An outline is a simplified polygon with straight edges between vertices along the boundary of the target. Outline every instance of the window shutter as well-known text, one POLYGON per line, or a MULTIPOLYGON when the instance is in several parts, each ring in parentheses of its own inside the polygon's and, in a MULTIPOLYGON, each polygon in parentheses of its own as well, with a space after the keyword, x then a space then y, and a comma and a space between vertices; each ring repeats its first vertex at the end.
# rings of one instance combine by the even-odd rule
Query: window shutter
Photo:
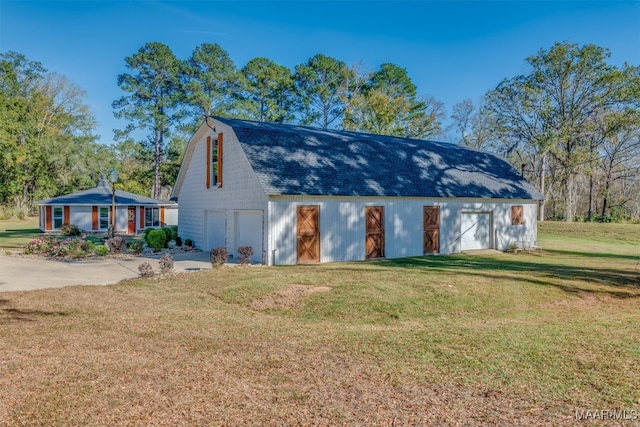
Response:
POLYGON ((208 190, 211 186, 211 137, 207 135, 206 144, 206 154, 205 158, 206 162, 206 187, 208 190))
POLYGON ((145 227, 145 208, 142 206, 140 206, 139 226, 140 229, 144 229, 145 227))
POLYGON ((98 220, 99 222, 98 210, 98 206, 92 206, 92 230, 97 230, 99 229, 99 225, 98 220))
POLYGON ((52 230, 52 207, 50 206, 46 206, 45 230, 52 230))
POLYGON ((218 158, 217 175, 217 179, 218 187, 221 188, 223 184, 222 180, 223 174, 223 134, 219 132, 218 137, 218 158))
POLYGON ((160 208, 160 223, 161 227, 164 227, 165 225, 165 208, 166 207, 162 206, 160 208))
POLYGON ((70 224, 70 207, 68 206, 64 206, 63 211, 63 223, 68 224, 70 224))

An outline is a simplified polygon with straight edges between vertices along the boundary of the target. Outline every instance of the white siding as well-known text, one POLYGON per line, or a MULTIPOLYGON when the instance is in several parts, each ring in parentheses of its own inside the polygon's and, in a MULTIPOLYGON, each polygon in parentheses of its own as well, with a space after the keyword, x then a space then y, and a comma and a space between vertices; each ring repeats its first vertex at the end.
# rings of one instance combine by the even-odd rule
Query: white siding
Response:
MULTIPOLYGON (((165 210, 164 217, 165 221, 165 225, 177 225, 178 223, 178 211, 179 213, 178 207, 166 207, 165 210)), ((137 213, 138 215, 139 213, 139 209, 137 213)))
MULTIPOLYGON (((196 247, 207 250, 205 212, 211 210, 224 211, 226 219, 225 228, 226 248, 231 255, 237 253, 237 248, 234 223, 236 210, 266 211, 266 197, 237 140, 235 135, 230 127, 217 123, 215 132, 203 125, 190 141, 182 168, 185 168, 178 197, 179 209, 178 227, 181 237, 191 239, 196 247), (216 139, 218 132, 223 132, 223 175, 222 188, 217 188, 214 184, 210 189, 206 189, 206 137, 211 135, 212 141, 216 139)), ((254 248, 254 252, 262 254, 264 248, 254 248)))
POLYGON ((236 250, 233 252, 236 257, 241 257, 236 249, 242 246, 251 246, 253 249, 253 255, 251 259, 254 262, 262 263, 263 259, 263 234, 263 218, 264 216, 263 211, 235 211, 235 228, 234 233, 236 250))
POLYGON ((71 224, 76 225, 79 229, 90 232, 92 231, 92 206, 71 206, 69 213, 70 217, 69 219, 71 224))
POLYGON ((461 225, 461 212, 490 212, 492 233, 490 247, 504 251, 515 240, 535 240, 537 235, 536 226, 536 201, 470 201, 458 199, 386 198, 373 199, 338 197, 299 197, 273 196, 269 202, 269 225, 267 245, 269 264, 296 264, 296 205, 319 205, 320 246, 321 262, 365 260, 365 229, 364 206, 385 206, 385 256, 389 258, 423 255, 423 233, 422 224, 423 206, 440 206, 440 253, 445 254, 460 252, 461 225), (512 226, 510 217, 512 205, 523 205, 525 222, 523 226, 512 226))

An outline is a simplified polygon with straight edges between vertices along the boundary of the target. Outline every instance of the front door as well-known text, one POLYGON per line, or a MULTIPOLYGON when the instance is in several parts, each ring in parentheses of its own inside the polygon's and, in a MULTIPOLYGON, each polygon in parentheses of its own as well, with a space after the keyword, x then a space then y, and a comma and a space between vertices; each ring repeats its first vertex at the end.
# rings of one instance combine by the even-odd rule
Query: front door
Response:
POLYGON ((319 220, 319 206, 314 205, 310 206, 297 206, 297 263, 315 263, 320 262, 320 243, 319 220))
POLYGON ((385 257, 384 250, 384 206, 368 206, 365 208, 366 230, 366 259, 385 257))
POLYGON ((128 225, 127 230, 128 234, 135 234, 136 230, 136 208, 133 206, 129 206, 128 209, 128 225))
POLYGON ((424 232, 423 243, 423 254, 432 254, 439 253, 439 206, 423 206, 423 228, 424 232))

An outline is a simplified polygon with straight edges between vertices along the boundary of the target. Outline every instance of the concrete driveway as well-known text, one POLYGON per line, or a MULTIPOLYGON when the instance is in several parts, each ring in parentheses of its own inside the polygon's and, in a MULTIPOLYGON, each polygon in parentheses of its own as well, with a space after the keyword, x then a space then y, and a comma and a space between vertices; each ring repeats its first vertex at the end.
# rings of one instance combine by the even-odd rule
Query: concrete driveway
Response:
MULTIPOLYGON (((145 261, 150 263, 155 272, 159 272, 159 255, 149 256, 98 259, 75 261, 55 261, 43 259, 17 257, 0 254, 0 292, 17 291, 25 291, 48 288, 56 288, 73 285, 105 285, 117 283, 125 279, 134 278, 139 276, 138 266, 145 261)), ((212 268, 208 253, 200 251, 193 251, 173 254, 174 260, 174 272, 192 271, 212 268)))

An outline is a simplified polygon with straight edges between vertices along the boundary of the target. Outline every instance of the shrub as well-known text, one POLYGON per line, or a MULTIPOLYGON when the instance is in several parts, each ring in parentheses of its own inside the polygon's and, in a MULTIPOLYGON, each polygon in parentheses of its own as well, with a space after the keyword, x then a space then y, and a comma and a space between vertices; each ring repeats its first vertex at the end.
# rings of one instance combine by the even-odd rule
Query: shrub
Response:
POLYGON ((134 241, 129 243, 128 248, 129 253, 136 255, 140 254, 143 250, 143 243, 138 241, 134 241))
POLYGON ((104 242, 108 248, 110 253, 115 254, 121 254, 125 253, 126 247, 126 243, 125 239, 121 236, 117 236, 108 239, 104 242))
POLYGON ((253 248, 250 246, 242 246, 238 248, 238 252, 241 256, 240 263, 243 265, 247 264, 253 254, 253 248))
POLYGON ((176 246, 181 247, 183 242, 182 243, 182 238, 179 236, 177 234, 175 238, 176 246))
POLYGON ((189 247, 193 247, 193 241, 191 239, 187 238, 184 242, 185 246, 189 247))
POLYGON ((145 243, 149 244, 148 241, 148 236, 151 231, 155 230, 156 229, 152 227, 148 227, 143 230, 143 238, 145 243))
POLYGON ((172 255, 167 253, 165 253, 159 261, 160 269, 160 270, 162 274, 167 273, 173 270, 174 266, 174 259, 172 255))
POLYGON ((165 245, 166 237, 165 232, 161 229, 154 229, 148 234, 147 243, 150 246, 155 250, 153 251, 159 251, 163 249, 165 245))
POLYGON ((95 245, 95 248, 94 246, 93 251, 96 255, 101 256, 106 256, 108 252, 108 249, 106 245, 95 245))
POLYGON ((147 262, 142 262, 138 267, 139 272, 140 276, 145 278, 150 277, 152 277, 154 274, 152 266, 147 262))
POLYGON ((55 243, 55 239, 50 235, 47 235, 34 239, 25 244, 23 248, 23 253, 28 255, 31 254, 40 254, 48 252, 55 243))
POLYGON ((78 238, 68 238, 58 242, 51 247, 49 251, 50 256, 63 258, 66 257, 79 258, 83 258, 87 256, 87 243, 84 239, 78 238))
POLYGON ((59 231, 60 229, 60 235, 65 236, 77 236, 81 235, 81 230, 76 226, 77 225, 64 223, 60 226, 59 231))
POLYGON ((228 253, 225 247, 218 247, 212 249, 210 255, 211 262, 213 266, 217 268, 223 266, 226 262, 228 258, 228 253))
POLYGON ((164 232, 166 236, 166 240, 168 241, 173 239, 175 237, 173 232, 172 228, 168 227, 163 227, 162 229, 164 232))

